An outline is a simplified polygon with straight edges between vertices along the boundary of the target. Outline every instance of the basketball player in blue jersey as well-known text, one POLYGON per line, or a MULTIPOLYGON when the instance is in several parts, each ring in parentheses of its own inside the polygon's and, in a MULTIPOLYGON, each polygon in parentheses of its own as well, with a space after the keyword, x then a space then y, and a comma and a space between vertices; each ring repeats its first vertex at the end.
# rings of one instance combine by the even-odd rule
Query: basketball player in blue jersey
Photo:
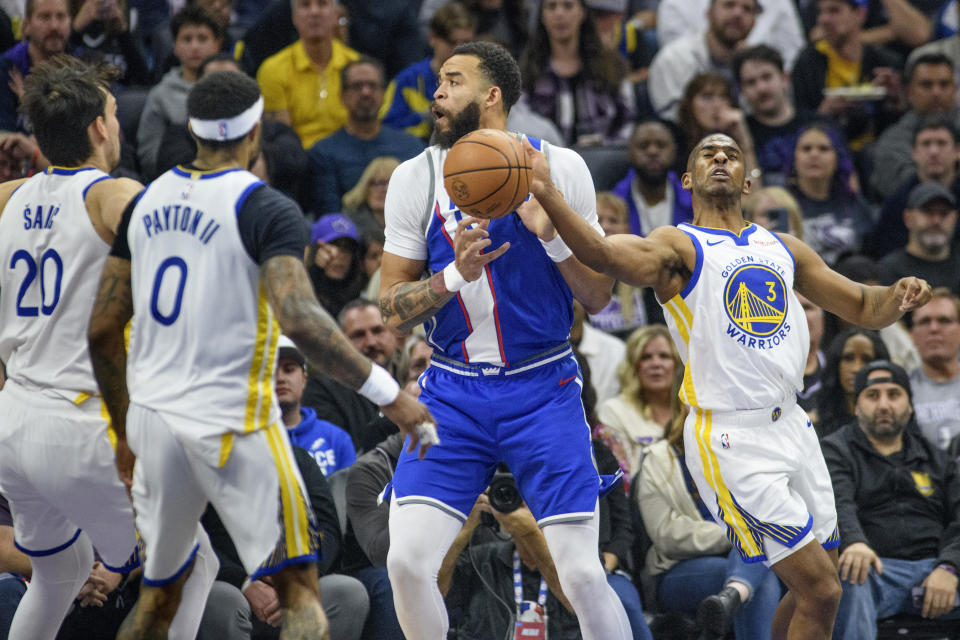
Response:
POLYGON ((119 474, 130 484, 137 526, 146 547, 141 595, 117 636, 121 639, 164 637, 183 609, 196 605, 181 595, 193 567, 198 541, 205 535, 198 522, 209 501, 225 524, 251 581, 270 576, 285 611, 282 638, 328 638, 327 625, 318 594, 316 527, 282 422, 273 384, 278 341, 282 330, 312 363, 376 403, 406 434, 431 433, 433 420, 425 407, 401 390, 388 373, 359 354, 317 302, 301 258, 307 237, 298 205, 245 171, 258 154, 263 101, 256 82, 239 72, 215 72, 194 85, 188 98, 189 126, 199 148, 193 164, 175 168, 155 180, 126 207, 110 257, 106 260, 88 334, 94 370, 117 433, 119 474), (132 316, 129 359, 123 339, 124 327, 132 316))
MULTIPOLYGON (((574 296, 589 310, 601 309, 609 301, 613 280, 590 270, 573 257, 534 202, 496 220, 477 221, 462 215, 443 188, 442 167, 447 150, 461 136, 479 128, 505 129, 507 112, 520 96, 520 77, 516 62, 505 49, 492 43, 478 42, 459 46, 441 68, 433 109, 436 144, 394 171, 386 201, 386 236, 381 275, 381 310, 389 326, 407 329, 425 321, 426 338, 434 350, 430 366, 420 379, 421 399, 436 417, 441 446, 432 448, 421 461, 407 452, 400 457, 392 484, 388 565, 399 622, 408 638, 438 640, 447 636, 448 620, 436 579, 444 556, 500 461, 506 462, 538 523, 555 564, 559 586, 577 613, 585 639, 616 640, 632 637, 629 623, 598 559, 597 501, 601 483, 591 455, 590 432, 582 411, 580 372, 568 341, 574 296)), ((582 159, 572 151, 533 141, 552 158, 554 177, 579 219, 599 233, 592 179, 582 159)))
MULTIPOLYGON (((142 186, 137 181, 107 176, 120 160, 120 141, 115 99, 108 90, 112 74, 64 55, 40 65, 27 79, 22 103, 40 147, 53 164, 40 175, 0 184, 0 287, 0 357, 7 365, 8 379, 0 397, 0 488, 11 503, 17 547, 31 557, 32 579, 12 623, 9 638, 53 639, 77 594, 92 570, 95 546, 108 570, 130 572, 136 541, 133 512, 123 485, 117 475, 106 415, 93 374, 85 336, 96 293, 97 275, 107 258, 125 204, 142 186)), ((202 549, 191 587, 206 592, 214 580, 219 565, 208 541, 202 549)), ((195 636, 203 607, 184 612, 173 631, 182 638, 195 636)))
POLYGON ((589 266, 635 286, 652 286, 666 311, 667 322, 686 364, 680 398, 692 408, 685 425, 686 461, 702 498, 747 562, 762 561, 770 566, 790 589, 776 612, 771 637, 829 639, 841 593, 837 570, 837 519, 830 480, 812 424, 796 404, 808 348, 808 333, 804 313, 792 290, 859 327, 882 328, 927 302, 931 288, 923 281, 909 276, 888 287, 859 285, 832 271, 814 251, 792 235, 771 233, 742 219, 741 197, 749 192, 740 146, 726 134, 704 137, 690 154, 681 184, 693 193, 694 223, 656 229, 647 239, 632 235, 600 236, 566 205, 551 177, 548 159, 528 145, 524 148, 534 169, 532 191, 576 256, 589 266))

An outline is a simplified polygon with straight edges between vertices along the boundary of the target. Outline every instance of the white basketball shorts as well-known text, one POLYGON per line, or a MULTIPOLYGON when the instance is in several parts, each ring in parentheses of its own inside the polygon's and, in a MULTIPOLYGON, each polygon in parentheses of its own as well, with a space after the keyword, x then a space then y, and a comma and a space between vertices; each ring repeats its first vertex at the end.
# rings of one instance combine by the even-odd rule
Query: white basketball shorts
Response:
POLYGON ((244 567, 253 578, 269 575, 291 564, 315 560, 318 544, 316 525, 285 429, 276 424, 267 429, 246 434, 230 433, 221 436, 230 441, 220 465, 211 464, 202 447, 170 426, 174 419, 131 402, 127 419, 127 437, 132 451, 137 455, 132 493, 137 526, 145 547, 143 582, 149 586, 163 586, 177 580, 190 565, 196 552, 199 521, 209 501, 219 515, 234 543, 244 567))
POLYGON ((726 526, 728 537, 746 562, 762 561, 769 565, 775 564, 815 538, 828 550, 839 545, 836 510, 830 476, 822 455, 816 433, 804 411, 792 400, 780 406, 766 409, 719 413, 695 409, 688 415, 684 427, 685 460, 704 502, 719 524, 726 526))
POLYGON ((9 501, 14 522, 15 543, 20 550, 31 556, 50 555, 68 547, 76 541, 81 529, 87 533, 106 566, 115 571, 128 571, 133 568, 137 543, 132 506, 115 467, 115 455, 107 435, 108 415, 99 398, 83 394, 72 400, 64 394, 51 390, 26 389, 9 379, 0 394, 0 490, 9 501))

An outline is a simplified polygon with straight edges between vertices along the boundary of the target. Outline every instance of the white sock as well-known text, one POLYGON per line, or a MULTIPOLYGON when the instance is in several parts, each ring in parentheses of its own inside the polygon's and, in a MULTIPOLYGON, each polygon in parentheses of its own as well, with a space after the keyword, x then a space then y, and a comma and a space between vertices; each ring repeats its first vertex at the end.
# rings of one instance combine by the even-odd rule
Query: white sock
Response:
POLYGON ((179 606, 168 631, 168 640, 194 640, 197 636, 208 595, 216 578, 219 567, 219 563, 205 530, 198 524, 197 539, 199 547, 195 557, 192 570, 184 585, 179 606))
POLYGON ((564 593, 577 614, 584 640, 629 640, 633 637, 630 624, 619 598, 607 582, 604 569, 599 559, 598 517, 596 509, 593 518, 587 521, 561 522, 547 525, 542 528, 564 593))
POLYGON ((52 555, 31 557, 32 577, 25 594, 18 605, 8 636, 9 640, 54 640, 75 598, 89 576, 94 565, 94 556, 92 544, 88 536, 82 531, 79 538, 66 548, 52 555))
POLYGON ((424 504, 410 504, 400 507, 393 498, 390 505, 389 531, 390 535, 390 547, 387 559, 387 565, 398 620, 405 636, 419 640, 445 640, 449 624, 443 598, 437 585, 438 572, 447 551, 463 525, 460 520, 436 507, 424 504))

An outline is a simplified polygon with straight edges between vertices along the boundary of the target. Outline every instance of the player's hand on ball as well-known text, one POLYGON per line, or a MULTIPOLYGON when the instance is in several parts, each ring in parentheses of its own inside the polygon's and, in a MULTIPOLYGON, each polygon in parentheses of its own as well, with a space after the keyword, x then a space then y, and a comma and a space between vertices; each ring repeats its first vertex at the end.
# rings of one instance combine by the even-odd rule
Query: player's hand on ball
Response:
POLYGON ((495 250, 484 254, 484 250, 492 244, 487 229, 490 223, 489 219, 480 220, 466 217, 458 225, 454 239, 454 243, 456 267, 465 280, 472 282, 480 278, 483 272, 484 266, 507 251, 510 246, 509 242, 505 242, 495 250))
POLYGON ((522 145, 526 158, 527 163, 530 165, 532 171, 531 186, 531 192, 536 196, 543 193, 547 190, 553 188, 553 184, 550 176, 550 167, 545 155, 534 148, 528 139, 524 138, 522 145))
POLYGON ((545 242, 549 242, 555 238, 557 234, 556 229, 544 210, 535 197, 531 195, 531 197, 517 208, 517 213, 520 217, 526 228, 533 233, 541 240, 545 242))
POLYGON ((925 305, 931 298, 931 286, 925 281, 915 277, 905 277, 897 281, 894 285, 896 288, 895 294, 900 300, 899 310, 904 312, 913 311, 925 305))
POLYGON ((388 405, 383 405, 381 409, 385 416, 395 423, 403 434, 409 436, 410 440, 408 451, 414 451, 420 445, 419 459, 423 459, 430 446, 440 443, 436 431, 435 421, 426 406, 402 390, 394 402, 388 405))

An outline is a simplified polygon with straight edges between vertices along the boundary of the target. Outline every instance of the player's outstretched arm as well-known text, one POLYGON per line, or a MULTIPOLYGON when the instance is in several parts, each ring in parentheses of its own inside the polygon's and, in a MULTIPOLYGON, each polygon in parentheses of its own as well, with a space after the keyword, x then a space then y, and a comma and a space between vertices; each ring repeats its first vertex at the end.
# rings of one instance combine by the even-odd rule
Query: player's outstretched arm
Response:
POLYGON ((387 326, 406 331, 425 321, 447 303, 461 287, 480 278, 485 265, 499 257, 509 249, 510 245, 508 241, 491 251, 483 253, 491 244, 487 230, 490 221, 465 217, 459 222, 453 239, 455 260, 444 269, 425 280, 420 279, 425 267, 424 261, 407 259, 384 251, 381 267, 380 309, 387 326))
POLYGON ((436 423, 424 405, 405 392, 399 390, 397 383, 380 367, 372 363, 356 350, 331 317, 318 302, 302 262, 293 256, 281 255, 266 260, 260 268, 261 283, 282 330, 297 346, 313 366, 379 404, 387 417, 397 424, 400 430, 411 437, 411 451, 422 437, 421 457, 428 447, 437 441, 435 432, 430 433, 436 423))
POLYGON ((126 442, 125 421, 129 400, 126 379, 126 368, 127 354, 124 339, 124 329, 133 314, 132 290, 130 281, 131 265, 129 260, 109 255, 102 273, 88 331, 89 349, 95 377, 111 418, 111 425, 117 437, 116 462, 121 479, 128 487, 132 485, 132 476, 134 457, 126 442))
POLYGON ((796 262, 795 289, 817 305, 859 327, 877 329, 888 326, 900 318, 904 313, 923 306, 931 298, 931 289, 926 281, 913 277, 902 278, 890 286, 872 286, 856 283, 829 268, 820 256, 800 240, 788 234, 778 234, 792 253, 796 262))
POLYGON ((631 234, 621 234, 605 237, 599 233, 569 206, 550 178, 550 168, 544 154, 535 149, 524 139, 524 150, 533 169, 531 191, 552 221, 558 232, 578 260, 591 269, 631 285, 654 287, 661 300, 667 300, 680 290, 689 278, 696 259, 695 249, 686 234, 673 227, 662 227, 654 230, 647 239, 631 234))

